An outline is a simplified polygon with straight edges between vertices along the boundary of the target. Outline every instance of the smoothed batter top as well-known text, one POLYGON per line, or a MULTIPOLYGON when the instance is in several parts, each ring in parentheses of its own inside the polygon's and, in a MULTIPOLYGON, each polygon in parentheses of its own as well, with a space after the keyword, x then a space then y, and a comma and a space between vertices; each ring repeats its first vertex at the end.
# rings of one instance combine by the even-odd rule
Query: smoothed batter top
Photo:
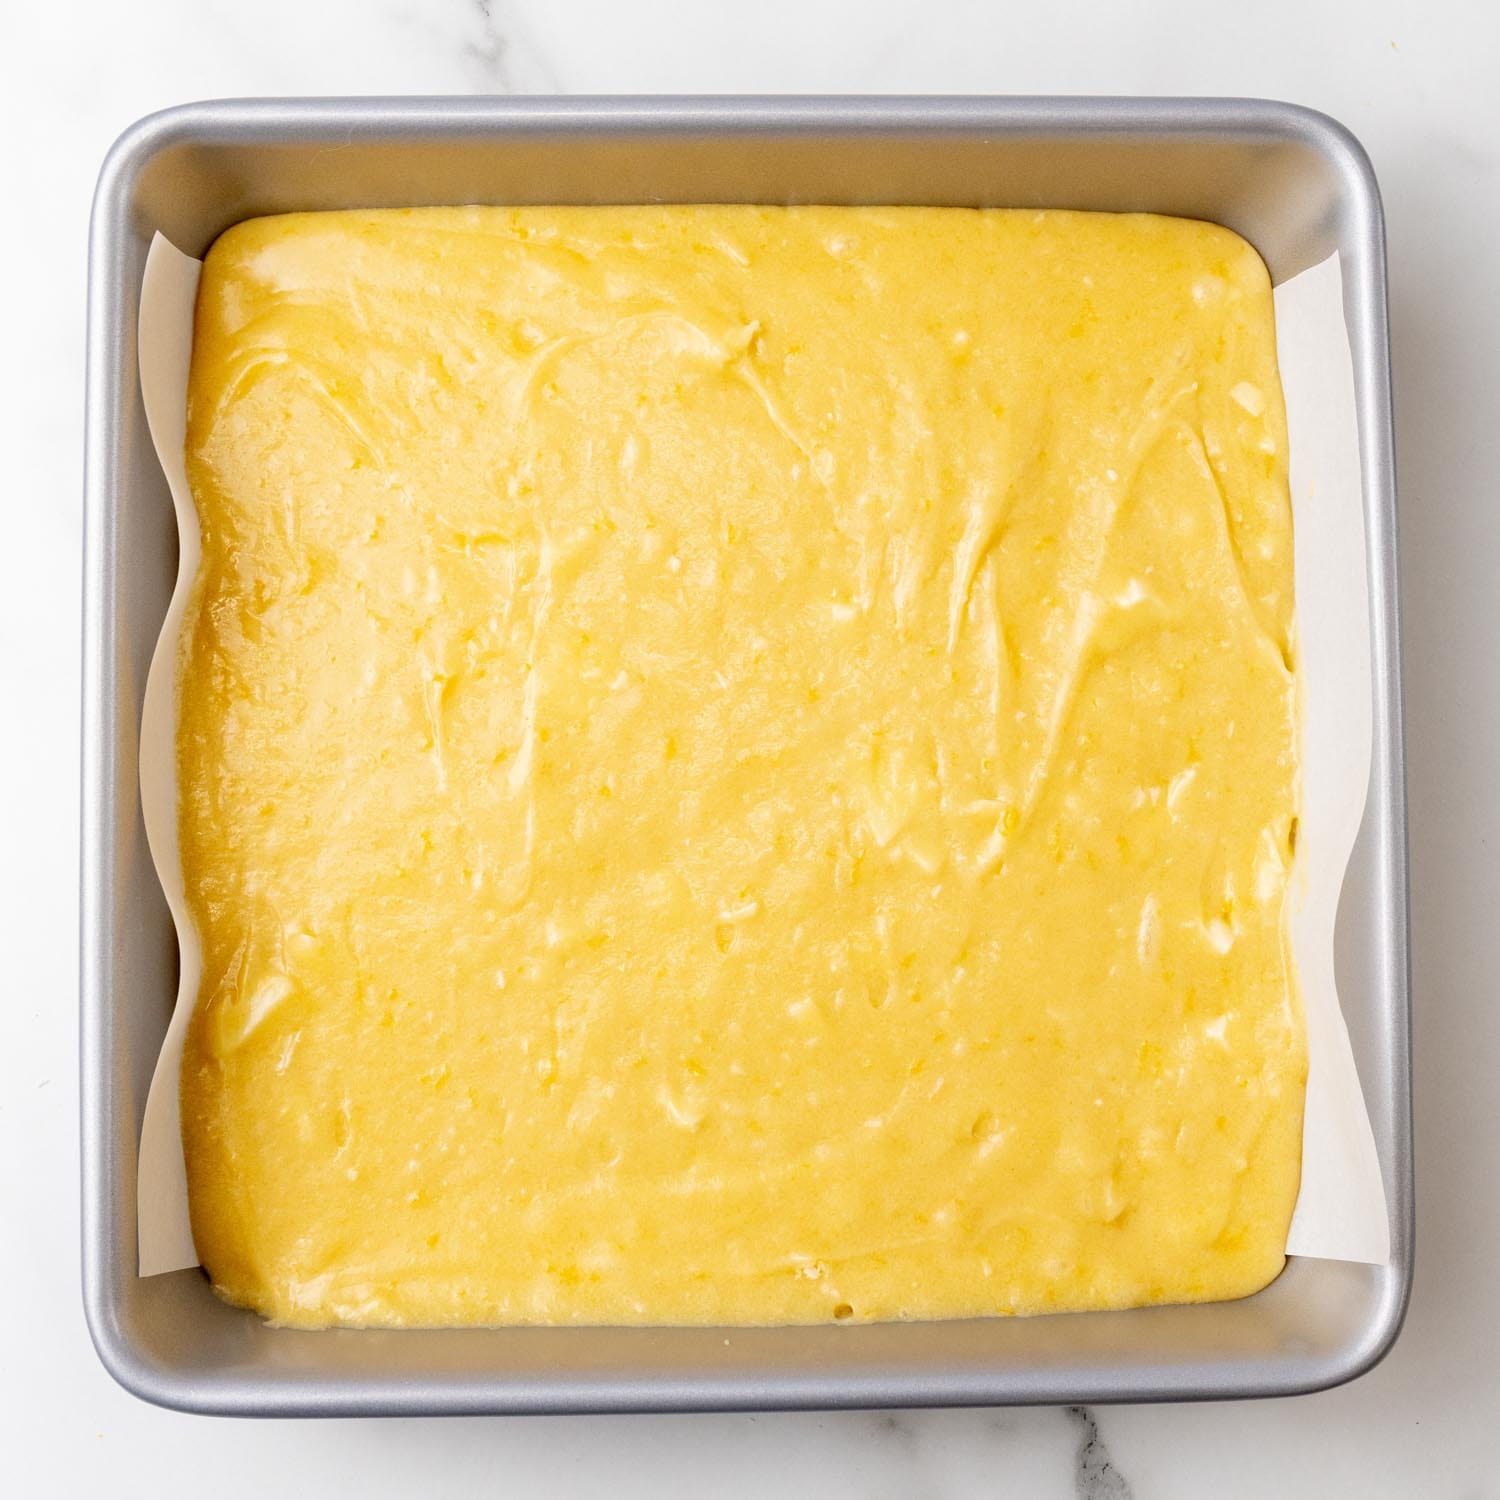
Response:
POLYGON ((1298 1183, 1305 1053, 1283 912, 1297 811, 1291 521, 1269 281, 1256 253, 1227 229, 1163 217, 895 208, 644 207, 426 210, 296 215, 241 223, 212 247, 200 286, 190 391, 188 469, 202 522, 203 562, 181 648, 178 739, 182 857, 206 966, 181 1078, 194 1237, 221 1293, 285 1324, 785 1321, 956 1316, 1238 1297, 1278 1272, 1298 1183))

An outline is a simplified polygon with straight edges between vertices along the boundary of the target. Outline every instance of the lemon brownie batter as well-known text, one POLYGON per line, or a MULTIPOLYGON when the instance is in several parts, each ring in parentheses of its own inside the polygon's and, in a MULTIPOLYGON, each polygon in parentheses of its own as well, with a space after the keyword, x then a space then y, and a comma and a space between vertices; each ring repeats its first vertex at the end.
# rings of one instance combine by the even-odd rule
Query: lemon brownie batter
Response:
POLYGON ((1297 800, 1291 521, 1269 281, 1254 251, 1224 228, 1158 217, 933 209, 650 207, 361 211, 250 220, 223 235, 206 260, 197 310, 187 448, 204 554, 180 656, 178 745, 182 858, 206 967, 181 1079, 193 1225, 202 1260, 222 1294, 287 1325, 793 1321, 1020 1313, 1239 1296, 1278 1273, 1298 1183, 1305 1054, 1284 918, 1297 800))

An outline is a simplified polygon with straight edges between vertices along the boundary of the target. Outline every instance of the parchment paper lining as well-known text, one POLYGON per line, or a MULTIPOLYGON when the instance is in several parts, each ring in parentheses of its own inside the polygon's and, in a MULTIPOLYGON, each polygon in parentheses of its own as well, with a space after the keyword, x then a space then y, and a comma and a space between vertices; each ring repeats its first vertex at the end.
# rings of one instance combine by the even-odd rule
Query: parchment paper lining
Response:
MULTIPOLYGON (((1384 1264, 1390 1256, 1386 1204, 1374 1139, 1335 986, 1333 938, 1339 896, 1367 796, 1371 755, 1371 673, 1364 531, 1351 353, 1343 318, 1341 273, 1336 255, 1275 288, 1277 346, 1288 416, 1300 665, 1303 697, 1302 798, 1290 933, 1307 1025, 1309 1056, 1301 1188, 1287 1243, 1288 1254, 1384 1264)), ((179 574, 149 673, 143 708, 140 753, 141 798, 149 846, 176 926, 182 955, 178 997, 148 1097, 140 1149, 138 1186, 140 1275, 146 1276, 198 1265, 189 1222, 178 1085, 184 1036, 201 976, 201 947, 185 904, 178 843, 175 741, 175 676, 181 620, 199 558, 199 527, 184 468, 186 400, 195 298, 201 266, 157 234, 147 260, 140 311, 139 358, 144 405, 156 449, 170 487, 180 536, 179 574)))

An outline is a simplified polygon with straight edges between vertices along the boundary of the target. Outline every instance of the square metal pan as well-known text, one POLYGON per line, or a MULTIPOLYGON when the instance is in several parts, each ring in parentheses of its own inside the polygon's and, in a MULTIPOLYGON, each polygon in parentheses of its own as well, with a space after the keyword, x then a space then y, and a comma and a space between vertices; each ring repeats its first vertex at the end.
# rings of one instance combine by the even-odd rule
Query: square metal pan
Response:
POLYGON ((81 1051, 83 1285, 87 1320, 103 1362, 125 1387, 154 1403, 205 1412, 253 1414, 487 1413, 1130 1401, 1273 1395, 1324 1388, 1369 1370, 1396 1339, 1410 1288, 1413 1242, 1406 832, 1399 667, 1394 475, 1383 221, 1374 174, 1360 145, 1340 124, 1300 107, 1258 100, 732 98, 233 101, 190 105, 145 118, 122 135, 102 167, 91 223, 88 322, 82 824, 81 1051), (135 764, 142 689, 177 565, 171 502, 152 450, 138 391, 135 332, 143 260, 154 229, 200 256, 219 232, 244 217, 288 210, 424 204, 647 202, 916 203, 1154 211, 1220 221, 1251 240, 1279 280, 1340 251, 1359 412, 1374 671, 1373 770, 1365 821, 1343 898, 1337 944, 1338 979, 1386 1178, 1393 1259, 1385 1268, 1302 1259, 1263 1292, 1242 1302, 1018 1319, 740 1330, 591 1328, 309 1333, 274 1329, 218 1301, 198 1270, 143 1280, 136 1276, 136 1148, 147 1086, 175 992, 176 942, 143 838, 135 764))

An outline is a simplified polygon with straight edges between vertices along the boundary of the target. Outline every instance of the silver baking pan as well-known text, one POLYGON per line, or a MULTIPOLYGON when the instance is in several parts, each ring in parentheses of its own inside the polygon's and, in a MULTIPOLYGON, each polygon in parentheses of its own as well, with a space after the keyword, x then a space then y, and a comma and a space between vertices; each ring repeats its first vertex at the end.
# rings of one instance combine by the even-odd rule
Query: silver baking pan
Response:
POLYGON ((125 1387, 157 1404, 204 1412, 250 1414, 496 1413, 1137 1401, 1291 1394, 1326 1387, 1368 1371, 1395 1341, 1409 1294, 1413 1248, 1407 887, 1392 429, 1383 219, 1375 179, 1363 149, 1340 124, 1302 108, 1251 99, 716 99, 228 101, 192 105, 148 117, 125 132, 103 165, 91 222, 88 319, 83 716, 81 996, 82 1256, 86 1318, 103 1362, 125 1387), (1373 649, 1373 772, 1364 824, 1344 892, 1336 945, 1339 984, 1384 1171, 1393 1257, 1385 1267, 1295 1259, 1270 1287, 1243 1302, 1016 1319, 752 1329, 620 1328, 301 1332, 275 1329, 218 1301, 200 1271, 136 1277, 136 1149, 148 1084, 176 990, 175 934, 144 841, 137 784, 137 735, 147 668, 177 568, 173 508, 146 427, 138 386, 135 328, 145 251, 155 229, 195 256, 238 219, 280 211, 422 204, 647 202, 902 203, 1147 210, 1219 221, 1251 240, 1278 281, 1340 251, 1357 392, 1373 649))

